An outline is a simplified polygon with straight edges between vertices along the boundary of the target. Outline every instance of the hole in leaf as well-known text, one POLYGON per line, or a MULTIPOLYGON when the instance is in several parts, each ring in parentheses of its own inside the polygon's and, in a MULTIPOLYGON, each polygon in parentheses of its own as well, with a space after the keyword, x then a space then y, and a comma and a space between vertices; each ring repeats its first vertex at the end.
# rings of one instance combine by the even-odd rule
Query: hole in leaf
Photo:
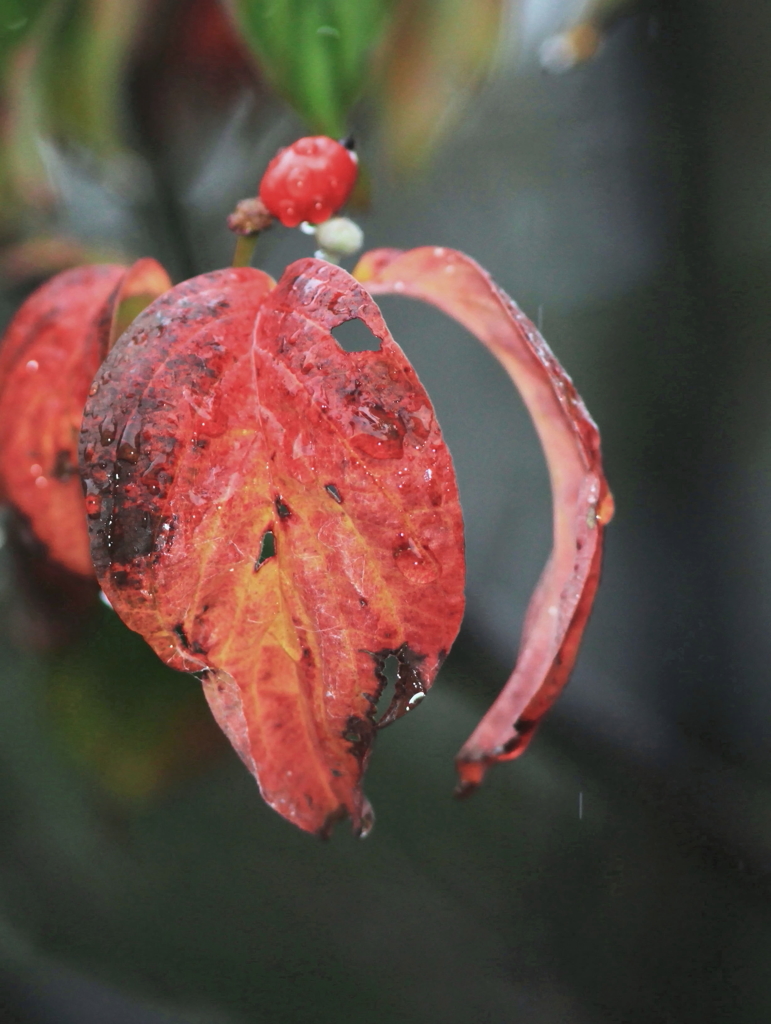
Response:
POLYGON ((347 352, 370 351, 378 351, 381 346, 381 342, 360 318, 354 318, 344 322, 333 329, 331 333, 342 349, 347 352))
POLYGON ((273 557, 276 551, 275 538, 273 532, 269 530, 263 534, 261 542, 259 553, 254 565, 255 573, 267 559, 273 557))
POLYGON ((390 654, 386 658, 382 665, 381 672, 386 681, 377 703, 375 719, 379 722, 383 717, 387 711, 394 696, 399 665, 399 661, 396 655, 390 654))
POLYGON ((341 504, 342 502, 342 498, 338 489, 334 484, 328 484, 324 486, 327 492, 333 499, 336 503, 341 504))

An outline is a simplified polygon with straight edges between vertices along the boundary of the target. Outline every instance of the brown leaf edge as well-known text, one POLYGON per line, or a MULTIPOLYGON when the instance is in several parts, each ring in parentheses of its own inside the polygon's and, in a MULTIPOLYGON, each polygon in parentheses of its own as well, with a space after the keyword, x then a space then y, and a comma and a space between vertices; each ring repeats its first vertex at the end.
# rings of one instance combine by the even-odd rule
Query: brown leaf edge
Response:
POLYGON ((549 470, 553 503, 553 549, 527 609, 516 665, 502 691, 456 757, 459 796, 475 790, 492 764, 515 758, 525 750, 539 722, 564 687, 571 672, 599 582, 604 528, 613 516, 614 504, 602 468, 599 432, 571 380, 533 324, 475 260, 450 248, 424 247, 405 252, 389 249, 374 250, 364 255, 352 274, 374 295, 395 294, 423 300, 439 308, 472 332, 499 360, 518 389, 531 416, 543 448, 549 470))

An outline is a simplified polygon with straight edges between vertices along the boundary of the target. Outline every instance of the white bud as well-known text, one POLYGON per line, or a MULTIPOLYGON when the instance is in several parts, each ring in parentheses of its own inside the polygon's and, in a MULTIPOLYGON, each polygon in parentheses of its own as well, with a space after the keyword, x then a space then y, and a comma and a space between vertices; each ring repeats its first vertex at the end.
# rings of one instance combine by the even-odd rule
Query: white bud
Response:
POLYGON ((363 233, 360 227, 350 219, 342 217, 336 217, 328 220, 317 227, 316 232, 316 239, 321 249, 328 253, 340 256, 347 256, 353 254, 362 248, 364 239, 363 233))

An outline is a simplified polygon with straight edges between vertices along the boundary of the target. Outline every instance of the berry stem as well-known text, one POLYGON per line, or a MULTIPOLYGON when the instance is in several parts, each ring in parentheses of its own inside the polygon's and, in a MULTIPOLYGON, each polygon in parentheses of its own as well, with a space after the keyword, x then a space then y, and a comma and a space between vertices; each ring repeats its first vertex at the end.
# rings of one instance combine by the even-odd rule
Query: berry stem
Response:
POLYGON ((245 267, 250 265, 254 252, 259 232, 248 235, 239 235, 237 238, 232 263, 232 267, 245 267))

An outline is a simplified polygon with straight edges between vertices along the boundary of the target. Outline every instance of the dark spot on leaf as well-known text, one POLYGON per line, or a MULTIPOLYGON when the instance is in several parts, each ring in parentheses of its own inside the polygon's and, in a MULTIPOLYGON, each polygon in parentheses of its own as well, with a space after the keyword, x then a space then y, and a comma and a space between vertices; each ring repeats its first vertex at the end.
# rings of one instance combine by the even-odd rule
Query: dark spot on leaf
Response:
POLYGON ((173 632, 175 633, 183 647, 188 650, 190 649, 190 644, 182 623, 178 623, 173 628, 173 632))
POLYGON ((325 489, 329 495, 333 498, 333 500, 339 504, 343 503, 342 502, 342 498, 338 489, 334 484, 326 484, 325 489))
MULTIPOLYGON (((155 548, 156 528, 160 521, 160 517, 149 509, 131 505, 125 500, 125 490, 115 491, 113 515, 109 519, 107 543, 110 561, 114 563, 129 563, 138 558, 149 555, 155 548)), ((171 533, 171 524, 165 524, 168 528, 166 534, 171 533)))
POLYGON ((291 516, 291 511, 280 495, 276 496, 274 504, 277 512, 280 518, 285 519, 291 516))
POLYGON ((362 607, 366 607, 368 606, 368 602, 365 597, 360 597, 359 602, 360 606, 362 607))
POLYGON ((351 746, 351 752, 361 763, 368 752, 374 737, 375 725, 369 718, 365 719, 352 715, 348 719, 343 737, 351 746))
POLYGON ((77 467, 70 451, 66 449, 57 451, 51 475, 60 481, 65 482, 70 479, 77 470, 77 467))
POLYGON ((513 727, 518 735, 514 738, 508 741, 505 745, 505 752, 509 752, 519 745, 521 739, 533 732, 537 724, 535 720, 529 720, 522 717, 515 722, 513 727))
POLYGON ((361 319, 357 317, 345 321, 332 329, 332 335, 343 350, 350 353, 364 351, 380 351, 381 342, 361 319))
POLYGON ((274 556, 276 551, 275 538, 272 531, 268 530, 262 536, 259 553, 254 565, 254 571, 256 572, 266 560, 274 556))

